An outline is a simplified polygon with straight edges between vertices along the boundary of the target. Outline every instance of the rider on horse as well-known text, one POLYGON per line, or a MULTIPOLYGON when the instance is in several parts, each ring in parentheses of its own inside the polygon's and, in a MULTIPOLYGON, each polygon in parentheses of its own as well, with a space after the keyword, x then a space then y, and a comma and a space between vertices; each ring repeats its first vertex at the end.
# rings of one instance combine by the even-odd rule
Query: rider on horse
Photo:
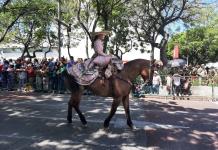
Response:
POLYGON ((109 55, 103 52, 104 46, 104 39, 106 35, 110 34, 110 32, 106 31, 102 32, 98 32, 92 33, 94 37, 94 39, 92 44, 93 50, 94 48, 95 54, 93 56, 94 58, 93 63, 97 65, 103 67, 107 66, 110 62, 112 57, 109 55))
POLYGON ((93 37, 92 46, 93 50, 94 48, 95 53, 92 57, 92 60, 88 67, 88 69, 91 69, 94 65, 98 66, 96 67, 101 69, 98 71, 102 71, 103 68, 107 68, 106 69, 104 73, 106 78, 109 78, 112 74, 112 69, 122 70, 123 67, 122 60, 120 60, 115 56, 104 53, 104 39, 106 35, 110 35, 112 33, 108 31, 102 31, 100 32, 95 32, 91 33, 94 38, 93 37), (114 69, 113 66, 115 65, 116 65, 114 69))
POLYGON ((92 58, 84 62, 84 69, 80 69, 80 68, 78 65, 78 63, 72 66, 71 65, 67 65, 67 70, 70 75, 74 76, 77 81, 80 85, 88 85, 92 83, 98 77, 99 77, 104 80, 106 77, 107 79, 109 78, 119 70, 122 70, 124 66, 122 60, 118 59, 116 56, 110 55, 107 54, 103 52, 104 44, 103 39, 104 41, 105 36, 110 34, 110 32, 108 31, 104 31, 100 32, 97 32, 91 33, 93 37, 92 44, 93 50, 94 48, 95 53, 92 57, 92 58))

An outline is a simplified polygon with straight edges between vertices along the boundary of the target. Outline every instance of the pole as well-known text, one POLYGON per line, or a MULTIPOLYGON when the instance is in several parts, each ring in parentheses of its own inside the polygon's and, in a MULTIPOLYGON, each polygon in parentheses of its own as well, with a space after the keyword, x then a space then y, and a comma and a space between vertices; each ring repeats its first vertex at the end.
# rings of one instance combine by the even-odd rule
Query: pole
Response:
POLYGON ((214 80, 212 78, 212 101, 214 101, 215 100, 214 95, 214 80))
POLYGON ((152 74, 152 66, 153 64, 152 63, 154 59, 154 47, 155 46, 151 45, 150 58, 149 72, 149 84, 151 91, 150 89, 150 93, 152 93, 152 84, 153 76, 151 76, 152 74))
POLYGON ((58 21, 59 19, 58 24, 58 57, 60 61, 61 55, 61 25, 60 21, 61 17, 61 5, 60 7, 61 3, 60 5, 60 0, 58 0, 58 21))

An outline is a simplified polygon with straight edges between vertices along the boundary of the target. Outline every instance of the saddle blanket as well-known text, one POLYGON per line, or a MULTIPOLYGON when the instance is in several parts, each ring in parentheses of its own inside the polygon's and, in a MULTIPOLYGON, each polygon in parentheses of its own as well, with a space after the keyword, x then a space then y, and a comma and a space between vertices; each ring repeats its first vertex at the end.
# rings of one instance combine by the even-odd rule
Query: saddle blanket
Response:
MULTIPOLYGON (((81 85, 89 85, 93 83, 97 77, 101 76, 100 75, 98 66, 95 66, 92 63, 94 63, 90 58, 83 63, 78 63, 73 65, 69 63, 66 68, 67 68, 67 72, 75 78, 77 83, 81 85), (87 68, 90 66, 94 66, 94 67, 90 68, 87 68)), ((124 66, 121 60, 114 56, 111 60, 112 64, 114 64, 118 70, 122 70, 124 66)), ((112 75, 111 68, 112 68, 109 64, 105 72, 106 79, 107 78, 108 78, 112 75)))

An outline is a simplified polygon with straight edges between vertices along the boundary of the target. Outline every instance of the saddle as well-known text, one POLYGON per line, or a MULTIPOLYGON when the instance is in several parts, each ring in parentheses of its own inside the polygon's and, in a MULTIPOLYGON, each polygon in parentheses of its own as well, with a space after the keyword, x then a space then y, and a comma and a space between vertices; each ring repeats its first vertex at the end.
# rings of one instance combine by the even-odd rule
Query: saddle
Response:
POLYGON ((97 67, 99 66, 95 67, 98 68, 99 74, 100 77, 108 79, 109 78, 113 75, 116 75, 118 72, 119 71, 117 67, 111 62, 105 67, 97 67))

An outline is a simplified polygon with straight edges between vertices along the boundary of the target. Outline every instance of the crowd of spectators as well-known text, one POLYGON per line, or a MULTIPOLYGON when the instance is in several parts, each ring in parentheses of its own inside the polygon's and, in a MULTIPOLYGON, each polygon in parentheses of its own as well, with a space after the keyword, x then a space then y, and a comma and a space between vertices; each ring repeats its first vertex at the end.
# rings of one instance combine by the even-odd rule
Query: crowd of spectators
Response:
MULTIPOLYGON (((0 59, 0 90, 5 90, 12 91, 16 90, 22 92, 28 91, 45 92, 61 93, 65 93, 66 91, 64 84, 64 77, 62 73, 66 68, 66 64, 69 62, 72 64, 78 62, 84 61, 80 58, 74 63, 73 56, 68 62, 68 60, 63 57, 59 60, 59 59, 54 60, 53 58, 49 59, 41 59, 43 60, 35 59, 24 59, 18 58, 17 60, 7 59, 0 59)), ((179 88, 178 84, 183 86, 184 81, 189 81, 193 84, 194 81, 198 85, 209 85, 214 84, 218 85, 218 69, 213 67, 209 68, 202 64, 194 67, 190 65, 188 66, 181 67, 167 68, 167 72, 163 73, 156 71, 154 72, 152 85, 148 85, 148 84, 141 81, 135 84, 133 91, 135 93, 141 93, 139 92, 154 94, 159 94, 159 89, 165 86, 168 94, 173 94, 173 87, 174 83, 179 88)))
POLYGON ((36 59, 30 60, 32 59, 24 59, 18 58, 17 60, 7 59, 9 60, 5 59, 0 60, 0 90, 5 90, 12 91, 16 90, 22 92, 29 91, 44 92, 65 93, 66 90, 64 84, 64 77, 62 73, 65 70, 66 66, 68 60, 63 57, 59 60, 58 59, 54 60, 53 58, 49 59, 41 59, 43 60, 36 59))

